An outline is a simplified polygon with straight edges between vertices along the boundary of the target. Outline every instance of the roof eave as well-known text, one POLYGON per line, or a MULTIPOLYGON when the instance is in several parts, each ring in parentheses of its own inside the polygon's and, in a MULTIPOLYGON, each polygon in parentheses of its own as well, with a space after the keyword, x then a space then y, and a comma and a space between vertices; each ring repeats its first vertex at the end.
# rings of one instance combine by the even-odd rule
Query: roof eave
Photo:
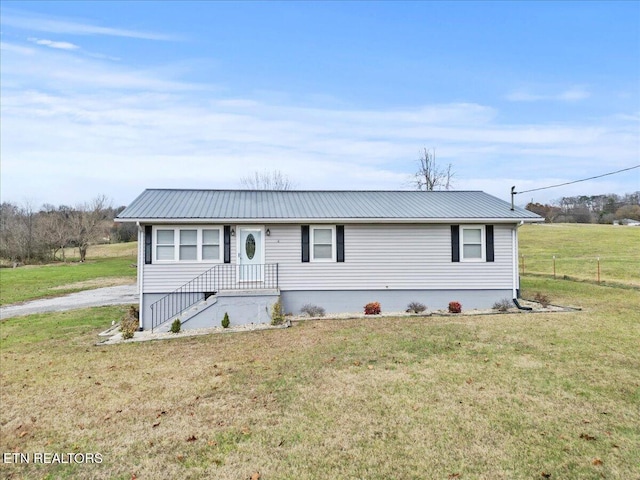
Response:
POLYGON ((263 223, 276 224, 312 224, 316 223, 351 224, 414 224, 418 223, 431 224, 481 223, 498 224, 535 223, 544 222, 544 218, 518 217, 511 218, 497 217, 459 217, 455 218, 116 218, 115 222, 124 223, 157 224, 199 224, 214 223, 247 224, 263 223))

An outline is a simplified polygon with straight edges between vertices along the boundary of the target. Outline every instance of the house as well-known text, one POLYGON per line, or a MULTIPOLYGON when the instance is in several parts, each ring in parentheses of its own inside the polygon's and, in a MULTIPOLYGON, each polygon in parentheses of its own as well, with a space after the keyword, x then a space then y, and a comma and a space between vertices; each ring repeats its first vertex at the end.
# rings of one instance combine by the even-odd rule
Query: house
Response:
POLYGON ((624 218, 626 219, 616 220, 613 221, 613 225, 617 225, 636 226, 640 226, 640 221, 633 219, 624 218))
POLYGON ((186 328, 219 325, 223 314, 228 311, 232 323, 269 322, 271 305, 280 298, 284 313, 298 314, 305 304, 321 305, 328 313, 360 312, 365 304, 374 301, 380 302, 384 311, 405 311, 409 302, 418 301, 433 309, 446 308, 450 301, 458 301, 467 309, 491 307, 498 300, 517 297, 519 290, 518 259, 518 227, 525 222, 542 222, 540 216, 479 191, 270 191, 149 189, 136 198, 115 220, 121 222, 136 222, 139 234, 138 275, 141 329, 155 329, 178 317, 186 328))

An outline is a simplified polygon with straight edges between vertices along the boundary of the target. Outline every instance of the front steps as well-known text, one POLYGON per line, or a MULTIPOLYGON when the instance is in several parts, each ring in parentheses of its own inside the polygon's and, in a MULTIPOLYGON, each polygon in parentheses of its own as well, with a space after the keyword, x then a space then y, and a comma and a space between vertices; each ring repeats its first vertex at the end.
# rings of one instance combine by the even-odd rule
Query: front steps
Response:
POLYGON ((280 299, 280 289, 248 289, 244 290, 223 290, 196 304, 180 314, 170 319, 154 329, 153 332, 170 332, 171 325, 175 318, 180 318, 182 324, 181 329, 190 329, 220 326, 225 313, 229 315, 231 325, 242 325, 252 323, 270 323, 272 306, 280 299))

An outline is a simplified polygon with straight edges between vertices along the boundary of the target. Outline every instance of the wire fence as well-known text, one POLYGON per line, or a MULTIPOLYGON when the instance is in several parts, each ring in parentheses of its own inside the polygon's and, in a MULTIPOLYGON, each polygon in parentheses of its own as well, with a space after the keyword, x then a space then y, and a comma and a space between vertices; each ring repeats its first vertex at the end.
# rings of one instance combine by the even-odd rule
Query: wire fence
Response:
POLYGON ((519 270, 522 275, 531 274, 547 276, 556 279, 568 279, 586 281, 592 281, 598 283, 619 283, 636 287, 640 287, 640 254, 635 258, 627 258, 603 256, 581 257, 565 257, 557 255, 531 255, 521 254, 519 258, 519 270))

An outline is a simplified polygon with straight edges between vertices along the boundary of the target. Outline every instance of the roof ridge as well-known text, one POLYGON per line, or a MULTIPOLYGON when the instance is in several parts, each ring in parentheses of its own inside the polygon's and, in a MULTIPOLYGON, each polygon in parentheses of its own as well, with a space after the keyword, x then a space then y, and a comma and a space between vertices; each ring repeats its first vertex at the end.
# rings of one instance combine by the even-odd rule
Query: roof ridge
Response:
POLYGON ((209 189, 205 188, 147 188, 146 191, 163 191, 192 192, 196 191, 207 192, 249 192, 290 193, 357 193, 361 192, 366 193, 487 193, 481 190, 433 190, 429 191, 423 190, 386 190, 380 189, 364 190, 318 189, 285 190, 271 189, 219 189, 213 188, 209 189))

